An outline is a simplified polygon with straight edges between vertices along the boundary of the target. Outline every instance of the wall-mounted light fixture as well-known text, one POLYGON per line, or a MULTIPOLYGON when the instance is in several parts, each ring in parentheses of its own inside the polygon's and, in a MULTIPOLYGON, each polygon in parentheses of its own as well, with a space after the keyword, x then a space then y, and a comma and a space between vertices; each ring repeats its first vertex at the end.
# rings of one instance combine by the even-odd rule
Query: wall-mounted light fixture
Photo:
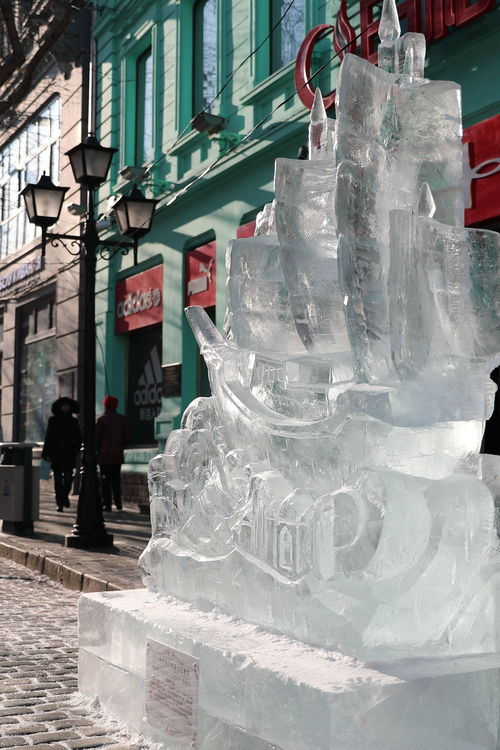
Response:
POLYGON ((125 181, 141 182, 146 175, 148 171, 147 167, 140 166, 134 165, 125 165, 120 171, 120 175, 125 181))
POLYGON ((226 118, 203 111, 196 115, 192 123, 192 128, 202 133, 206 133, 209 135, 217 133, 224 129, 227 125, 228 120, 226 118))

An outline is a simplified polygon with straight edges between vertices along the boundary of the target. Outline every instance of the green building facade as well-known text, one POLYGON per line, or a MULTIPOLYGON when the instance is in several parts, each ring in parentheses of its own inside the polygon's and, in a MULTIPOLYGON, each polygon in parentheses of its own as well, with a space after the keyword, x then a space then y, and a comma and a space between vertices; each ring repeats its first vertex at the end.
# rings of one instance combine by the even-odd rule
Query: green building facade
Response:
MULTIPOLYGON (((131 254, 99 261, 97 281, 97 403, 109 392, 120 399, 119 409, 129 417, 132 442, 127 451, 124 472, 125 496, 142 501, 147 461, 162 447, 170 431, 179 426, 183 410, 194 397, 208 394, 207 375, 182 309, 188 304, 202 304, 222 330, 225 312, 225 251, 231 238, 252 231, 256 213, 273 198, 273 170, 276 157, 296 157, 307 142, 308 110, 297 93, 295 78, 296 58, 306 34, 319 25, 325 25, 311 51, 310 72, 319 71, 309 86, 319 85, 324 93, 335 89, 339 60, 333 45, 333 27, 340 14, 337 48, 348 43, 350 50, 369 57, 376 48, 376 23, 381 4, 371 0, 340 7, 336 0, 161 0, 111 0, 95 15, 96 132, 101 144, 118 148, 108 183, 99 190, 102 235, 115 238, 109 214, 113 200, 137 182, 146 194, 159 199, 152 230, 140 243, 138 264, 134 267, 131 254)), ((407 0, 400 5, 403 30, 424 31, 429 41, 427 70, 429 77, 456 80, 463 85, 464 126, 493 121, 488 157, 492 173, 500 153, 500 135, 495 153, 500 108, 500 87, 495 84, 500 71, 500 4, 491 0, 447 0, 407 0)), ((490 197, 487 212, 469 213, 469 223, 500 223, 500 201, 490 197)), ((470 181, 472 193, 480 181, 491 191, 496 175, 470 181)), ((473 200, 485 204, 482 197, 474 193, 473 200)), ((479 163, 472 153, 471 165, 479 163)))

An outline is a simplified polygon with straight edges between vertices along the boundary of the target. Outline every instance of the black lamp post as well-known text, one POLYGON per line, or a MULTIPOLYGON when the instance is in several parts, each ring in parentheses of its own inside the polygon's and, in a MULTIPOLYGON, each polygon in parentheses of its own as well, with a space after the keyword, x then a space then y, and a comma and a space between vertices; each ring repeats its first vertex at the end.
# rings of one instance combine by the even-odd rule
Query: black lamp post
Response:
POLYGON ((71 247, 77 247, 76 253, 83 259, 80 280, 80 300, 84 307, 81 317, 83 324, 83 435, 80 490, 78 502, 76 523, 71 534, 65 537, 66 547, 103 547, 112 545, 113 537, 105 529, 98 481, 95 430, 96 415, 95 410, 95 375, 96 371, 95 348, 95 289, 97 250, 104 257, 110 257, 118 252, 125 254, 132 249, 134 253, 134 265, 137 261, 138 239, 150 231, 157 200, 145 198, 135 185, 129 196, 122 196, 115 206, 115 214, 120 232, 131 238, 132 242, 100 241, 96 227, 94 190, 106 180, 112 157, 117 149, 102 147, 92 135, 82 143, 67 152, 76 181, 87 190, 88 202, 87 218, 81 235, 56 234, 48 233, 47 229, 59 219, 62 205, 67 188, 58 187, 44 174, 37 184, 28 184, 21 193, 24 198, 29 221, 42 228, 42 255, 44 255, 47 239, 55 245, 61 243, 72 253, 71 247))

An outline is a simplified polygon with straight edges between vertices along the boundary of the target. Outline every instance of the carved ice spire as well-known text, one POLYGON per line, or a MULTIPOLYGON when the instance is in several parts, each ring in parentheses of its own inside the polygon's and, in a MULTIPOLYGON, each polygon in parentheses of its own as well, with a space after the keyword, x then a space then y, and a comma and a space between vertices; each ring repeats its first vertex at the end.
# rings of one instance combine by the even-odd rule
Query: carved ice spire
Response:
POLYGON ((400 36, 401 30, 397 8, 395 0, 384 0, 379 24, 378 33, 380 39, 382 43, 387 42, 395 42, 400 36))
POLYGON ((427 182, 423 182, 420 190, 417 209, 418 216, 429 218, 433 217, 436 210, 436 205, 430 188, 427 182))
POLYGON ((412 84, 415 80, 415 71, 414 50, 412 46, 406 47, 402 75, 400 81, 403 84, 412 84))
POLYGON ((380 44, 378 50, 378 67, 389 72, 396 73, 396 55, 397 41, 400 36, 401 30, 397 8, 395 0, 384 0, 379 25, 378 33, 380 40, 380 44))
POLYGON ((311 112, 309 131, 309 159, 314 160, 322 157, 327 141, 328 127, 328 120, 323 100, 321 91, 318 86, 315 91, 313 104, 311 112))
POLYGON ((425 36, 420 33, 408 32, 397 43, 397 56, 402 74, 401 83, 416 83, 424 80, 424 72, 426 48, 425 36))
POLYGON ((326 111, 324 105, 322 93, 318 86, 315 91, 313 105, 311 111, 311 122, 317 123, 326 121, 327 117, 326 111))

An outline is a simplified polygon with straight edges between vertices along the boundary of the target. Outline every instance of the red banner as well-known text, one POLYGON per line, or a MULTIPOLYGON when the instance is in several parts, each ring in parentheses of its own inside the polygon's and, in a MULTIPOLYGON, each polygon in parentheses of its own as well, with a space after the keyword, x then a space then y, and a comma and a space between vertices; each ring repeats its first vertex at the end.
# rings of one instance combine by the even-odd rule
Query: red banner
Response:
POLYGON ((186 255, 185 276, 185 306, 196 305, 206 308, 216 305, 216 242, 213 241, 204 245, 198 247, 190 251, 186 255))
POLYGON ((500 114, 470 127, 464 130, 465 156, 464 160, 465 194, 466 205, 465 220, 466 225, 476 225, 496 219, 500 217, 500 114))
MULTIPOLYGON (((379 20, 377 16, 383 0, 359 0, 360 31, 354 28, 348 15, 348 6, 346 0, 341 1, 334 28, 326 24, 317 26, 308 32, 302 43, 298 53, 295 70, 295 85, 299 98, 306 107, 312 109, 316 82, 311 80, 312 72, 311 62, 314 48, 320 39, 334 30, 333 47, 340 61, 346 52, 358 54, 374 63, 377 63, 378 31, 379 20)), ((425 33, 427 46, 445 37, 453 28, 457 29, 466 25, 495 8, 497 0, 425 0, 423 14, 421 0, 404 0, 397 5, 398 16, 405 21, 406 31, 425 33)), ((324 97, 325 109, 331 108, 335 101, 335 90, 324 97)))
POLYGON ((127 278, 116 283, 115 308, 115 333, 120 334, 162 322, 163 315, 162 304, 163 276, 163 264, 127 278))
POLYGON ((236 236, 238 239, 252 237, 254 234, 256 226, 256 220, 251 221, 239 226, 236 231, 236 236))

